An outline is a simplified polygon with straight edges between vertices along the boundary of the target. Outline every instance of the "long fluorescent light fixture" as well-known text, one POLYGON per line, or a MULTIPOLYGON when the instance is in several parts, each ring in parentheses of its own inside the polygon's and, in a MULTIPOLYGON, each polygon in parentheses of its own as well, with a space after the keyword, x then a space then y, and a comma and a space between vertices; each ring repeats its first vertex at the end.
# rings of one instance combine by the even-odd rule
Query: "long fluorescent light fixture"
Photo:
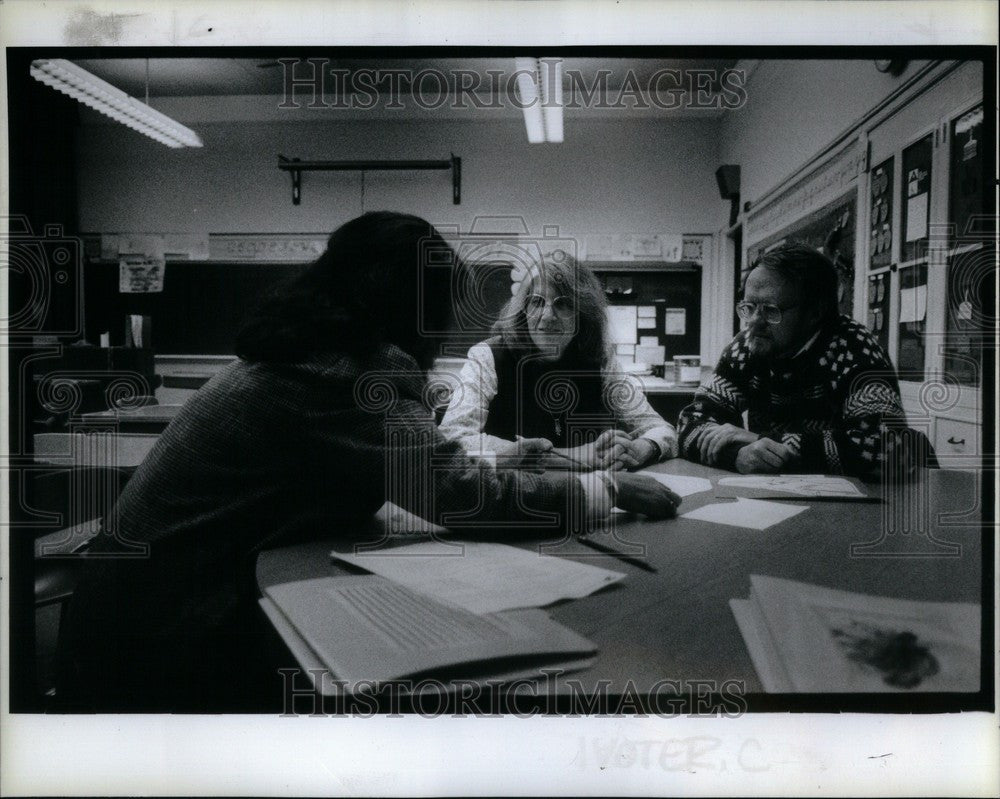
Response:
POLYGON ((199 136, 193 131, 67 60, 61 59, 42 59, 31 62, 30 73, 32 77, 140 133, 173 148, 204 146, 199 136))
POLYGON ((519 58, 515 59, 518 92, 524 116, 529 143, 559 143, 563 141, 563 105, 562 60, 555 58, 519 58))

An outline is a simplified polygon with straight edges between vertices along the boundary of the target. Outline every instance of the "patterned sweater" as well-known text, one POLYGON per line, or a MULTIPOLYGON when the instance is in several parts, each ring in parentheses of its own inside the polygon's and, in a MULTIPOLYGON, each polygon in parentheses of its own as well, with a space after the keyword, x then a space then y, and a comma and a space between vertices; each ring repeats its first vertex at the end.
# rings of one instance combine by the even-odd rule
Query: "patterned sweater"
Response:
MULTIPOLYGON (((699 439, 711 425, 727 423, 743 427, 742 413, 747 412, 749 430, 788 446, 796 456, 788 471, 850 475, 866 479, 879 479, 884 459, 902 443, 911 441, 915 431, 904 431, 906 424, 894 368, 874 337, 863 325, 843 315, 823 327, 812 342, 793 357, 767 361, 751 359, 745 330, 740 332, 723 352, 711 379, 697 391, 694 402, 683 410, 678 421, 681 456, 699 462, 699 439)), ((720 465, 734 470, 737 445, 724 452, 720 465)))

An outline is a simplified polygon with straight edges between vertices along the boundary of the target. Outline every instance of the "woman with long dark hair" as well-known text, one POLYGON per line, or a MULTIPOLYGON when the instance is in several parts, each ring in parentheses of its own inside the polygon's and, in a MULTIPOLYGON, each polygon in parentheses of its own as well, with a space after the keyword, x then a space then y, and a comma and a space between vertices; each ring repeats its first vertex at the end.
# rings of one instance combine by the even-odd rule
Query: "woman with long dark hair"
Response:
POLYGON ((207 383, 186 405, 136 472, 92 548, 61 632, 57 695, 61 708, 97 711, 259 710, 278 707, 283 686, 265 655, 267 639, 256 601, 255 561, 260 550, 309 537, 357 536, 387 500, 440 525, 502 531, 503 523, 555 516, 566 531, 571 519, 602 517, 612 504, 654 516, 673 516, 678 498, 654 481, 637 477, 592 481, 493 469, 471 462, 461 447, 442 438, 426 405, 426 368, 451 315, 452 250, 426 221, 413 216, 379 211, 354 219, 334 232, 324 254, 301 275, 263 303, 237 337, 238 360, 207 383))
POLYGON ((558 252, 539 260, 520 282, 493 328, 493 337, 472 347, 460 378, 462 387, 459 399, 451 403, 441 423, 442 434, 463 444, 470 454, 503 457, 536 453, 534 462, 557 468, 560 464, 579 469, 635 469, 677 455, 677 431, 651 408, 636 380, 619 369, 607 331, 606 302, 602 286, 591 271, 566 254, 558 252))

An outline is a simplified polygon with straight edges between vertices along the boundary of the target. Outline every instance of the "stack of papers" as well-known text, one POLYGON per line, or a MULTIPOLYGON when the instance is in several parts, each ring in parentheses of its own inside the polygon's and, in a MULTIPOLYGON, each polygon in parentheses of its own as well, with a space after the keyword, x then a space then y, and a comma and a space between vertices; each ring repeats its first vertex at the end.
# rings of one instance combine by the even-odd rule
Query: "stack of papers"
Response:
POLYGON ((942 603, 902 600, 836 590, 778 578, 752 575, 750 599, 729 602, 765 692, 975 692, 980 688, 980 605, 968 603, 942 603))
POLYGON ((566 670, 588 666, 596 649, 592 643, 535 609, 480 615, 443 603, 376 576, 327 577, 268 586, 260 604, 320 693, 377 693, 380 682, 408 680, 395 688, 409 694, 423 680, 439 677, 444 688, 450 687, 446 676, 504 680, 541 675, 543 668, 556 666, 566 670))
POLYGON ((581 598, 624 579, 626 574, 558 557, 541 555, 537 552, 494 543, 431 541, 359 554, 331 553, 332 557, 359 567, 436 600, 454 605, 476 614, 487 614, 516 608, 543 607, 559 600, 581 598))

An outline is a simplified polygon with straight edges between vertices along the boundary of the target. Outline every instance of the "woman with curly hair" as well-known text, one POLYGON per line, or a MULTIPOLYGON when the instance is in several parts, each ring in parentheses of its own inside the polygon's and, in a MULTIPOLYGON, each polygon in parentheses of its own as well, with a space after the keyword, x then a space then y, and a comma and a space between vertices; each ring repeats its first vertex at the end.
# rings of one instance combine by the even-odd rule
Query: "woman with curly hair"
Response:
POLYGON ((677 455, 677 431, 650 407, 637 380, 620 372, 608 337, 605 295, 595 274, 564 253, 557 252, 537 262, 517 288, 493 328, 494 336, 472 347, 460 378, 461 388, 442 419, 441 430, 446 437, 459 441, 470 454, 507 459, 535 454, 534 463, 553 468, 633 470, 677 455))

